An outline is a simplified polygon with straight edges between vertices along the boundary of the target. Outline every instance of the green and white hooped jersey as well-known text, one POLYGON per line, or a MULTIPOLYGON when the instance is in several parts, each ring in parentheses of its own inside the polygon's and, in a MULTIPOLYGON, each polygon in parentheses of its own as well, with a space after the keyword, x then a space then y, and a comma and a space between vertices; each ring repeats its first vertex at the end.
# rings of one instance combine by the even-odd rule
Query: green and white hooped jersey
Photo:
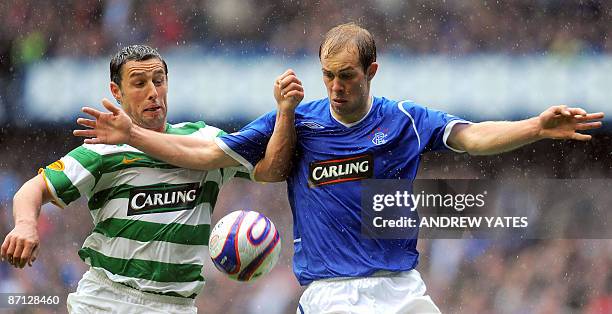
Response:
MULTIPOLYGON (((220 187, 234 176, 249 178, 245 168, 239 167, 203 171, 178 168, 150 157, 129 145, 92 145, 84 144, 42 170, 49 190, 56 204, 63 207, 82 196, 86 196, 95 227, 79 251, 79 256, 92 267, 103 270, 110 279, 143 291, 173 296, 195 298, 204 285, 203 270, 204 260, 207 256, 211 217, 220 187)), ((212 139, 225 133, 220 129, 199 122, 167 125, 166 133, 200 137, 212 139)))

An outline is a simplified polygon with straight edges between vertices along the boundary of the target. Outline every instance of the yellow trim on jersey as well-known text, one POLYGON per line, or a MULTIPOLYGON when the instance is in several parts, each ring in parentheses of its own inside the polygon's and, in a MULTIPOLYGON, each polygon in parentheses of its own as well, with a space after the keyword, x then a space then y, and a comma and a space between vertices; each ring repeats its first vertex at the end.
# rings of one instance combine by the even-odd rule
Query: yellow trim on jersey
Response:
POLYGON ((59 199, 55 193, 54 189, 50 189, 49 183, 46 177, 44 170, 44 168, 39 168, 38 173, 38 174, 42 174, 45 185, 47 190, 52 197, 51 203, 52 203, 62 209, 64 209, 66 205, 59 199))

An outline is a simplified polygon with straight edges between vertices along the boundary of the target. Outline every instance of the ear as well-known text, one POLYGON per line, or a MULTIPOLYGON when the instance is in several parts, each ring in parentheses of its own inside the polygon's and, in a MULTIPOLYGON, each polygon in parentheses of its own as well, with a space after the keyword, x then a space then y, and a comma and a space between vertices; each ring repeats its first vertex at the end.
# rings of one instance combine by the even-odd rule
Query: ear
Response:
POLYGON ((120 105, 122 101, 122 94, 120 88, 115 82, 111 82, 110 85, 110 89, 113 96, 120 105))
POLYGON ((368 81, 371 81, 374 77, 376 73, 378 68, 378 64, 375 62, 373 62, 368 68, 366 72, 367 72, 366 74, 368 81))

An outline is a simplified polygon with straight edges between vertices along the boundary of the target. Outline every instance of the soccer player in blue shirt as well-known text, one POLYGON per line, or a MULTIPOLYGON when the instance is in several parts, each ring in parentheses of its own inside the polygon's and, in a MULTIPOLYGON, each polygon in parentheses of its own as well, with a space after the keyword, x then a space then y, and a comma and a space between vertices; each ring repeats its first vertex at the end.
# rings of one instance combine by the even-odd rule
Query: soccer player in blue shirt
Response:
MULTIPOLYGON (((370 84, 378 69, 374 39, 367 30, 351 23, 336 26, 326 34, 319 51, 324 82, 329 97, 299 105, 295 111, 296 149, 291 172, 287 173, 288 196, 293 213, 294 229, 294 271, 300 283, 308 286, 300 300, 297 313, 440 313, 439 309, 425 293, 425 285, 415 268, 419 259, 415 239, 372 239, 361 236, 361 179, 415 179, 421 155, 426 152, 445 149, 477 155, 489 155, 508 151, 544 138, 586 140, 592 137, 576 132, 600 127, 603 113, 589 114, 582 109, 563 106, 551 107, 538 116, 526 120, 472 123, 440 111, 432 110, 409 101, 396 101, 370 95, 370 84)), ((121 127, 110 123, 97 123, 88 135, 101 137, 122 134, 123 140, 163 160, 184 167, 199 168, 198 162, 216 157, 204 156, 205 147, 212 147, 211 143, 182 142, 182 138, 168 142, 163 140, 164 134, 150 133, 130 139, 129 133, 137 133, 133 127, 121 127)), ((238 132, 221 137, 215 143, 227 154, 251 170, 262 157, 275 125, 276 113, 272 112, 257 119, 238 132)), ((294 143, 293 134, 287 134, 287 143, 294 143)), ((285 177, 277 172, 277 180, 285 177)), ((286 86, 280 79, 277 85, 286 86)))

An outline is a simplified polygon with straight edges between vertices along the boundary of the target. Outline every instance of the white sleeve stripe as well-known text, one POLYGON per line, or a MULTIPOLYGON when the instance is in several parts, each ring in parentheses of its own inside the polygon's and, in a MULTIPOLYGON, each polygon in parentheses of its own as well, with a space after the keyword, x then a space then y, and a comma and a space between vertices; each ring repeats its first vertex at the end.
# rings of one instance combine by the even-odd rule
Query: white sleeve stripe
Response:
POLYGON ((171 128, 180 128, 184 126, 190 122, 182 122, 180 123, 170 125, 173 127, 171 128))
POLYGON ((233 150, 219 138, 218 137, 214 139, 215 142, 219 147, 221 149, 228 155, 246 167, 249 172, 253 172, 253 165, 247 160, 233 150))
POLYGON ((445 129, 443 137, 443 142, 446 147, 451 150, 458 153, 465 153, 465 151, 456 149, 452 147, 447 143, 448 137, 449 137, 453 127, 457 124, 471 124, 473 123, 468 121, 462 120, 453 120, 448 123, 445 127, 445 129))
POLYGON ((81 196, 86 196, 90 194, 94 187, 95 179, 93 175, 77 160, 71 156, 68 155, 62 158, 64 162, 65 166, 64 173, 79 192, 81 196))
POLYGON ((206 127, 198 129, 198 130, 188 135, 209 139, 214 138, 215 138, 217 134, 221 131, 221 129, 207 125, 206 127))
POLYGON ((416 135, 419 147, 419 151, 421 147, 421 143, 419 134, 416 128, 415 122, 413 118, 403 107, 403 104, 407 101, 402 101, 398 103, 398 108, 404 113, 408 116, 412 123, 412 126, 416 135))

